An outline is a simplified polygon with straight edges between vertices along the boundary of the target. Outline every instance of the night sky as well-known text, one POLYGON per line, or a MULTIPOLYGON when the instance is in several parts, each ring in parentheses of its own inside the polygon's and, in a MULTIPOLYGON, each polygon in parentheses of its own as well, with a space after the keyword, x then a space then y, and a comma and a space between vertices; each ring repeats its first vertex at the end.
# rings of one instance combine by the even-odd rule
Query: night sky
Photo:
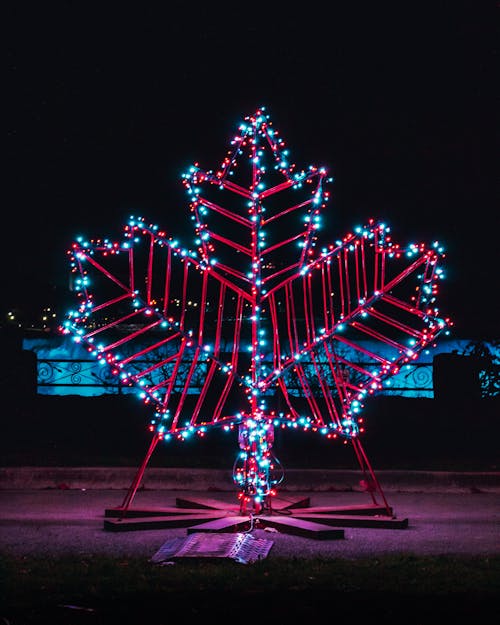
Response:
POLYGON ((263 105, 285 141, 298 170, 313 164, 326 166, 335 180, 325 215, 323 237, 333 242, 354 226, 374 217, 390 224, 394 239, 402 244, 438 240, 447 248, 446 280, 441 283, 439 309, 456 322, 452 333, 458 338, 499 338, 499 282, 497 120, 498 51, 495 24, 499 13, 493 2, 309 3, 297 10, 292 3, 204 4, 171 1, 166 3, 117 3, 112 10, 103 3, 13 3, 4 11, 9 51, 5 87, 7 141, 2 257, 2 322, 10 307, 30 312, 66 300, 69 270, 66 251, 77 234, 118 238, 129 214, 142 215, 192 247, 188 203, 179 176, 196 160, 203 169, 218 169, 240 121, 263 105))

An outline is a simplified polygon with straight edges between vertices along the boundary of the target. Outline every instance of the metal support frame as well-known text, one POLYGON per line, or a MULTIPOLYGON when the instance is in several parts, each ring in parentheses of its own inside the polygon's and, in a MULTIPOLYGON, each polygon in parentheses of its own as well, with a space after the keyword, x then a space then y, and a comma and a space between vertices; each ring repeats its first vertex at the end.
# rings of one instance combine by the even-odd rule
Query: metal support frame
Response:
POLYGON ((195 164, 183 177, 196 236, 196 250, 189 250, 141 217, 132 217, 125 227, 123 242, 110 243, 107 239, 77 240, 71 250, 72 271, 77 274, 79 307, 69 315, 65 328, 127 387, 135 387, 155 412, 149 427, 155 435, 120 508, 107 510, 105 529, 118 530, 157 527, 188 527, 189 531, 218 531, 256 525, 280 527, 283 531, 319 537, 339 537, 333 526, 407 527, 407 520, 396 521, 360 442, 363 427, 359 413, 367 397, 383 390, 384 382, 414 360, 450 324, 434 305, 443 250, 435 241, 431 246, 411 244, 406 250, 394 241, 387 224, 373 220, 320 250, 316 248, 321 216, 329 197, 327 169, 313 166, 298 171, 289 161, 283 141, 262 107, 241 123, 220 169, 203 171, 195 164), (220 502, 194 500, 169 510, 133 512, 130 507, 155 447, 163 437, 203 436, 208 427, 239 428, 239 451, 232 478, 240 487, 239 509, 227 508, 220 502), (272 453, 275 426, 303 428, 351 441, 372 504, 352 510, 311 507, 308 503, 278 506, 276 495, 278 461, 272 453))
POLYGON ((398 519, 389 505, 361 443, 357 438, 352 440, 355 453, 371 503, 351 506, 310 506, 310 496, 284 499, 277 496, 272 498, 272 504, 265 507, 257 514, 245 510, 239 502, 233 504, 206 497, 176 498, 176 505, 171 507, 149 508, 132 508, 131 504, 141 483, 149 460, 159 440, 155 435, 120 507, 105 509, 104 530, 117 532, 158 529, 187 528, 187 533, 208 532, 246 531, 271 527, 283 533, 302 536, 320 540, 344 538, 343 527, 357 527, 387 529, 404 529, 408 527, 408 518, 398 519))

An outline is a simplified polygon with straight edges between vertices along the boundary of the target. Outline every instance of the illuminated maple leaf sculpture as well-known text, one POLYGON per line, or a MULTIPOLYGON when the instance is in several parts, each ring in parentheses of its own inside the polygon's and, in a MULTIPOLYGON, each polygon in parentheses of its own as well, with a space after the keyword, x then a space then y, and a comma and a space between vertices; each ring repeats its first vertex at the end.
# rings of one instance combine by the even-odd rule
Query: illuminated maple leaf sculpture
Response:
POLYGON ((443 253, 439 245, 412 245, 404 249, 392 241, 388 226, 371 221, 326 248, 316 249, 321 213, 328 199, 326 169, 313 167, 298 172, 289 162, 286 148, 263 108, 243 120, 218 171, 204 171, 195 164, 182 178, 190 200, 191 217, 196 234, 195 250, 185 249, 159 228, 133 216, 125 227, 122 243, 104 239, 75 242, 70 252, 79 298, 79 309, 69 314, 63 328, 120 378, 123 385, 136 387, 145 402, 153 407, 151 424, 152 440, 145 464, 159 440, 202 435, 209 427, 238 428, 239 449, 233 475, 243 505, 258 511, 265 508, 284 474, 272 451, 275 426, 311 429, 329 437, 351 440, 362 467, 368 463, 359 439, 364 402, 405 364, 416 359, 451 323, 439 316, 435 303, 443 253))

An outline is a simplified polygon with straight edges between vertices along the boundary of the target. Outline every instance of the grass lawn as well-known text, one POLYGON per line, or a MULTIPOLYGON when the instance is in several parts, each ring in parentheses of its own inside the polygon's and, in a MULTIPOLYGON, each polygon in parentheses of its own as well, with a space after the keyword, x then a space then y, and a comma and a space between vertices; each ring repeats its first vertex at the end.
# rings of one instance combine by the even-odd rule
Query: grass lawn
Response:
POLYGON ((223 559, 212 561, 179 559, 175 563, 159 565, 143 558, 67 557, 55 559, 18 558, 0 557, 0 621, 1 625, 60 624, 106 625, 112 623, 140 625, 150 623, 285 623, 314 619, 314 623, 359 622, 361 618, 384 624, 426 624, 482 625, 498 623, 500 591, 500 557, 486 558, 396 556, 376 559, 266 559, 246 565, 223 559))

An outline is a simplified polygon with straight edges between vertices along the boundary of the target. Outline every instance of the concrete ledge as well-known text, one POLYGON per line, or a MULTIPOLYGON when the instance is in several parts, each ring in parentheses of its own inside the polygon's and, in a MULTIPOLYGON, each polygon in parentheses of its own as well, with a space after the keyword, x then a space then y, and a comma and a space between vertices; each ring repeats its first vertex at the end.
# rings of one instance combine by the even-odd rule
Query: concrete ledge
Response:
MULTIPOLYGON (((129 489, 137 471, 137 467, 2 467, 0 471, 0 489, 129 489)), ((500 492, 500 472, 460 472, 381 470, 374 470, 383 491, 392 492, 500 492)), ((140 488, 150 490, 234 491, 235 487, 230 470, 222 469, 184 468, 147 468, 140 488)), ((278 487, 282 491, 361 491, 361 472, 352 470, 290 469, 285 471, 283 483, 278 487)))

